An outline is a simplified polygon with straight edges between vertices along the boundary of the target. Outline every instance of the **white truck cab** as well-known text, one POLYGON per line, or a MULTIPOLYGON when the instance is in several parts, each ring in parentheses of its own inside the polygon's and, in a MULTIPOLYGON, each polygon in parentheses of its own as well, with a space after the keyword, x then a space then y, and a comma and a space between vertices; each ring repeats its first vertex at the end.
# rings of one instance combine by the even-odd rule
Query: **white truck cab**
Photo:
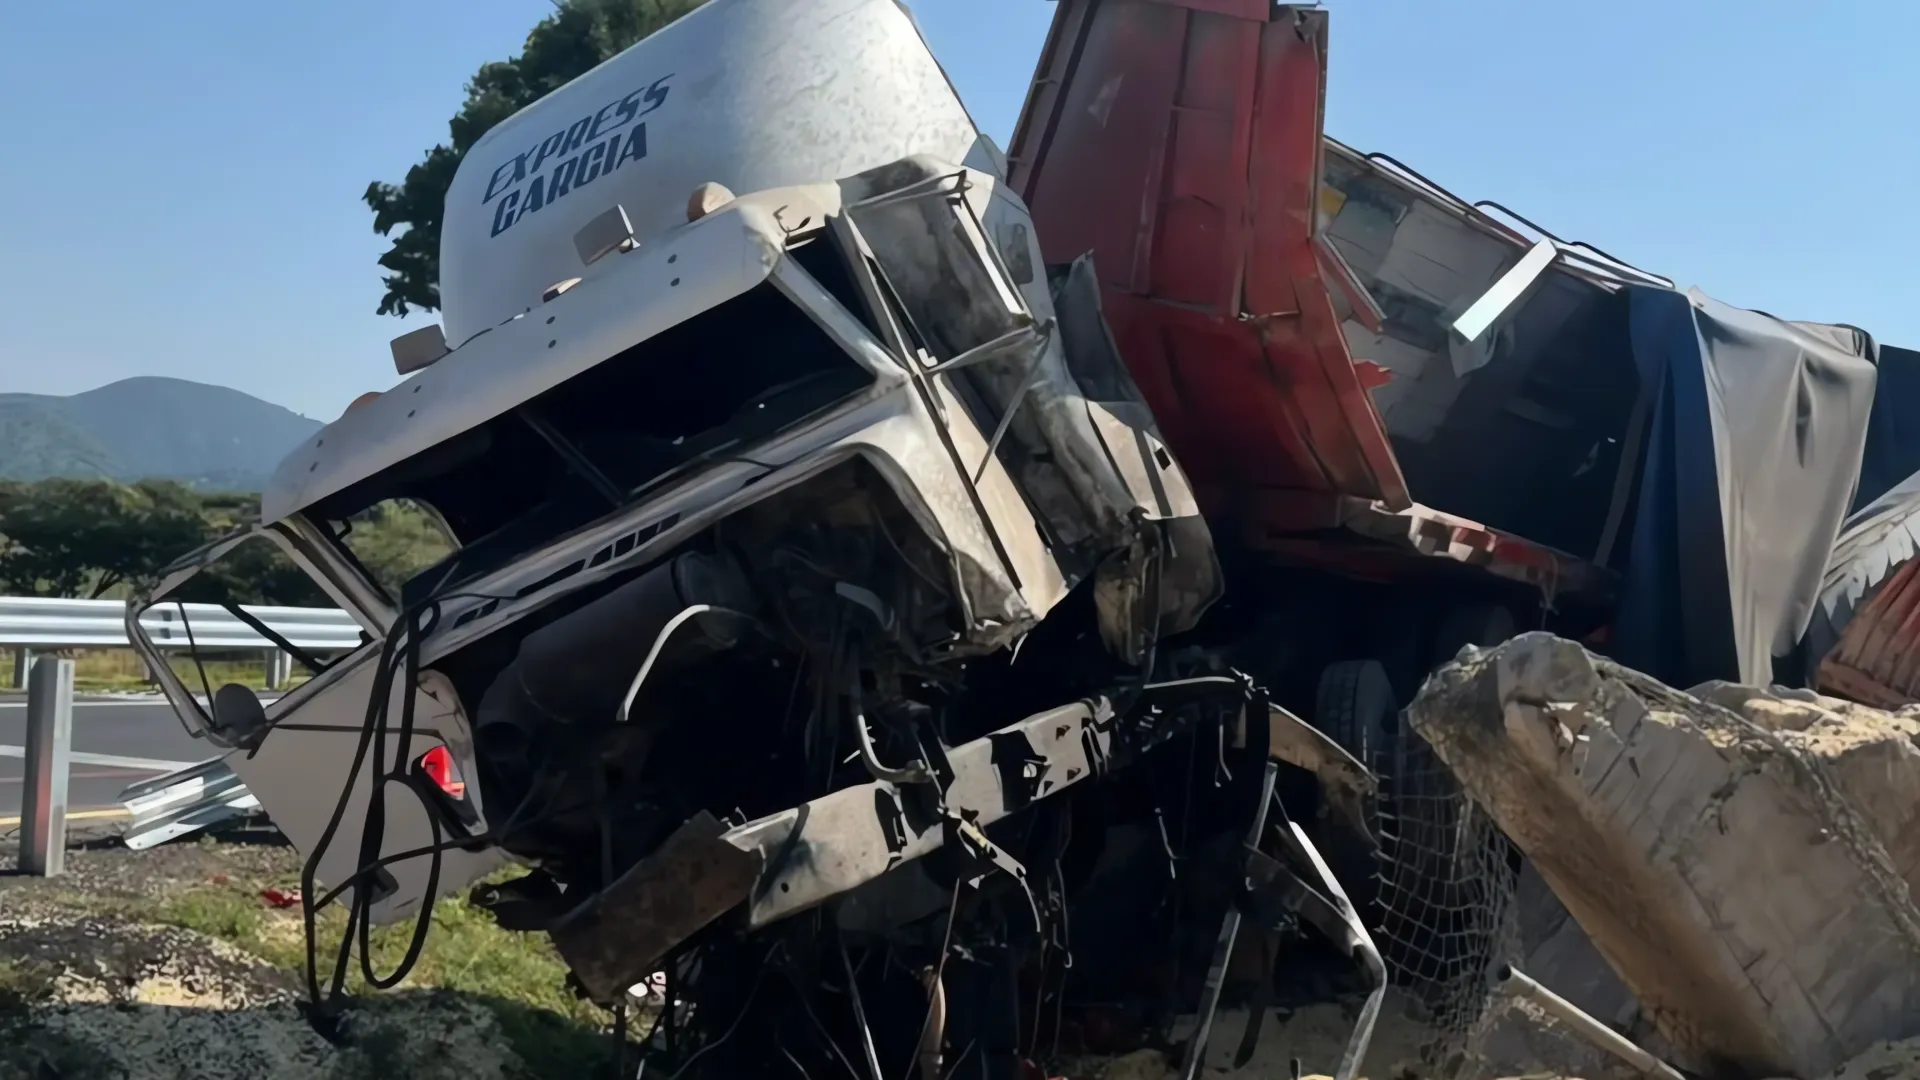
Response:
MULTIPOLYGON (((254 528, 180 560, 144 601, 162 606, 243 542, 273 542, 365 628, 367 643, 265 706, 242 687, 208 688, 209 709, 161 662, 152 666, 183 718, 215 743, 316 872, 377 921, 402 917, 512 861, 532 868, 523 897, 592 991, 645 977, 644 954, 597 966, 611 947, 582 908, 623 881, 647 879, 688 832, 752 857, 751 922, 766 923, 864 886, 940 845, 960 820, 985 822, 1088 776, 1125 743, 1165 736, 1155 725, 1113 728, 1114 703, 1137 690, 1161 635, 1190 627, 1219 591, 1218 565, 1192 494, 1105 333, 1090 262, 1046 267, 1026 211, 902 7, 893 0, 714 0, 497 126, 468 152, 448 194, 441 253, 444 338, 395 345, 404 380, 323 428, 279 465, 254 528), (394 498, 430 508, 448 527, 453 553, 394 590, 374 581, 343 541, 353 515, 394 498), (1084 629, 1085 661, 1014 672, 1014 647, 1060 610, 1084 629), (1010 730, 1033 748, 1017 782, 988 738, 1010 730), (943 817, 923 821, 898 809, 914 788, 937 788, 943 817), (999 670, 993 695, 966 692, 963 673, 999 670), (814 859, 781 862, 805 830, 814 859)), ((132 604, 129 632, 157 660, 132 604)))

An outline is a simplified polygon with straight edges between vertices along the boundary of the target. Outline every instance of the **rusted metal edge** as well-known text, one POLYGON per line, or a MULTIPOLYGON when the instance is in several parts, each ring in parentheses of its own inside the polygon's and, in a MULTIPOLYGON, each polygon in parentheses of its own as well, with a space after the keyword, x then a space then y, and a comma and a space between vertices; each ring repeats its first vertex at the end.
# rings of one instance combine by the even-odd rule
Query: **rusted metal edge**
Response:
POLYGON ((1325 794, 1328 806, 1354 834, 1377 848, 1377 841, 1368 826, 1368 804, 1378 791, 1377 779, 1369 769, 1329 737, 1287 710, 1269 704, 1269 757, 1314 773, 1325 794))
MULTIPOLYGON (((945 752, 950 777, 945 786, 945 811, 983 828, 1072 785, 1121 767, 1191 726, 1194 716, 1186 706, 1243 702, 1246 688, 1238 679, 1212 676, 1149 685, 1126 716, 1118 716, 1106 697, 1054 708, 945 752)), ((760 927, 811 908, 943 846, 946 825, 934 785, 898 786, 879 780, 846 788, 727 831, 725 840, 765 861, 748 908, 748 927, 760 927)))
POLYGON ((549 935, 591 999, 609 1004, 651 974, 674 947, 735 908, 745 905, 747 929, 758 928, 817 906, 941 847, 951 821, 982 829, 1078 782, 1107 774, 1188 729, 1205 708, 1244 703, 1247 684, 1236 678, 1209 676, 1147 685, 1124 717, 1103 697, 1051 709, 945 752, 942 785, 874 782, 847 787, 787 810, 730 829, 704 811, 681 826, 653 853, 554 925, 549 935))
POLYGON ((645 980, 673 948, 746 899, 761 868, 759 856, 726 841, 724 824, 704 810, 683 824, 654 852, 558 921, 549 931, 550 938, 591 999, 604 1005, 619 1001, 629 988, 645 980))

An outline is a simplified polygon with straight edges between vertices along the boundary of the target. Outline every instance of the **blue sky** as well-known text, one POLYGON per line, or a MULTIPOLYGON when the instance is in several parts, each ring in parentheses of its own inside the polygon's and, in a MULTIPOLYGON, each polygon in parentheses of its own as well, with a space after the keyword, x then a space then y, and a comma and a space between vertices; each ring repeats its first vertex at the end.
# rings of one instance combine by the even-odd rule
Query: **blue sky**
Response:
MULTIPOLYGON (((229 385, 326 420, 358 393, 393 383, 387 340, 424 320, 377 317, 379 238, 359 197, 370 179, 397 179, 444 130, 478 64, 514 53, 549 0, 202 0, 173 4, 0 5, 0 133, 0 391, 70 393, 136 374, 161 374, 229 385)), ((1364 150, 1389 152, 1468 199, 1495 198, 1550 228, 1734 302, 1788 318, 1854 322, 1888 342, 1920 346, 1920 311, 1909 250, 1920 245, 1920 217, 1909 178, 1920 164, 1920 132, 1910 119, 1920 83, 1910 48, 1920 35, 1920 5, 1862 0, 1817 7, 1766 0, 1627 0, 1605 5, 1547 0, 1332 0, 1328 132, 1364 150)), ((916 16, 977 120, 1005 144, 1054 7, 1043 0, 915 0, 916 16)))

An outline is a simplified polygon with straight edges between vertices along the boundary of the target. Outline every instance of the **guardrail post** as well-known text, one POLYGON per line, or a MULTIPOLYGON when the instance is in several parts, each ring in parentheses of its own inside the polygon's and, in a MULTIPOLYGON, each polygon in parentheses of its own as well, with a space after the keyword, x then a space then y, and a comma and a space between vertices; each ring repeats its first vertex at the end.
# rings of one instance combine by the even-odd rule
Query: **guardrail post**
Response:
POLYGON ((266 679, 266 688, 270 690, 283 690, 291 679, 291 656, 282 650, 275 648, 269 652, 268 667, 266 679))
POLYGON ((20 869, 27 874, 54 876, 63 873, 65 847, 74 679, 74 661, 66 658, 44 657, 36 660, 29 684, 21 823, 20 869))
POLYGON ((22 647, 12 651, 13 669, 11 679, 11 687, 16 690, 27 689, 29 682, 29 668, 32 662, 32 654, 30 649, 22 647))

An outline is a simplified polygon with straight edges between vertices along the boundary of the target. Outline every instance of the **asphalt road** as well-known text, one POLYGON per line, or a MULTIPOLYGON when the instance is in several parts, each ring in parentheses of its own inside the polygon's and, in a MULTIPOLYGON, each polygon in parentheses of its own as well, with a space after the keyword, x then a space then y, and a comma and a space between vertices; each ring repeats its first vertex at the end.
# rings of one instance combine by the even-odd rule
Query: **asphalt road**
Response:
MULTIPOLYGON (((217 749, 188 736, 169 704, 80 697, 74 702, 73 751, 162 761, 197 762, 215 755, 217 749)), ((100 816, 121 806, 121 793, 127 785, 158 774, 150 768, 127 768, 74 764, 69 773, 69 813, 100 816)), ((19 814, 23 781, 23 760, 0 750, 0 829, 14 825, 19 814)), ((0 697, 0 747, 21 747, 25 741, 26 712, 24 696, 0 697)))

